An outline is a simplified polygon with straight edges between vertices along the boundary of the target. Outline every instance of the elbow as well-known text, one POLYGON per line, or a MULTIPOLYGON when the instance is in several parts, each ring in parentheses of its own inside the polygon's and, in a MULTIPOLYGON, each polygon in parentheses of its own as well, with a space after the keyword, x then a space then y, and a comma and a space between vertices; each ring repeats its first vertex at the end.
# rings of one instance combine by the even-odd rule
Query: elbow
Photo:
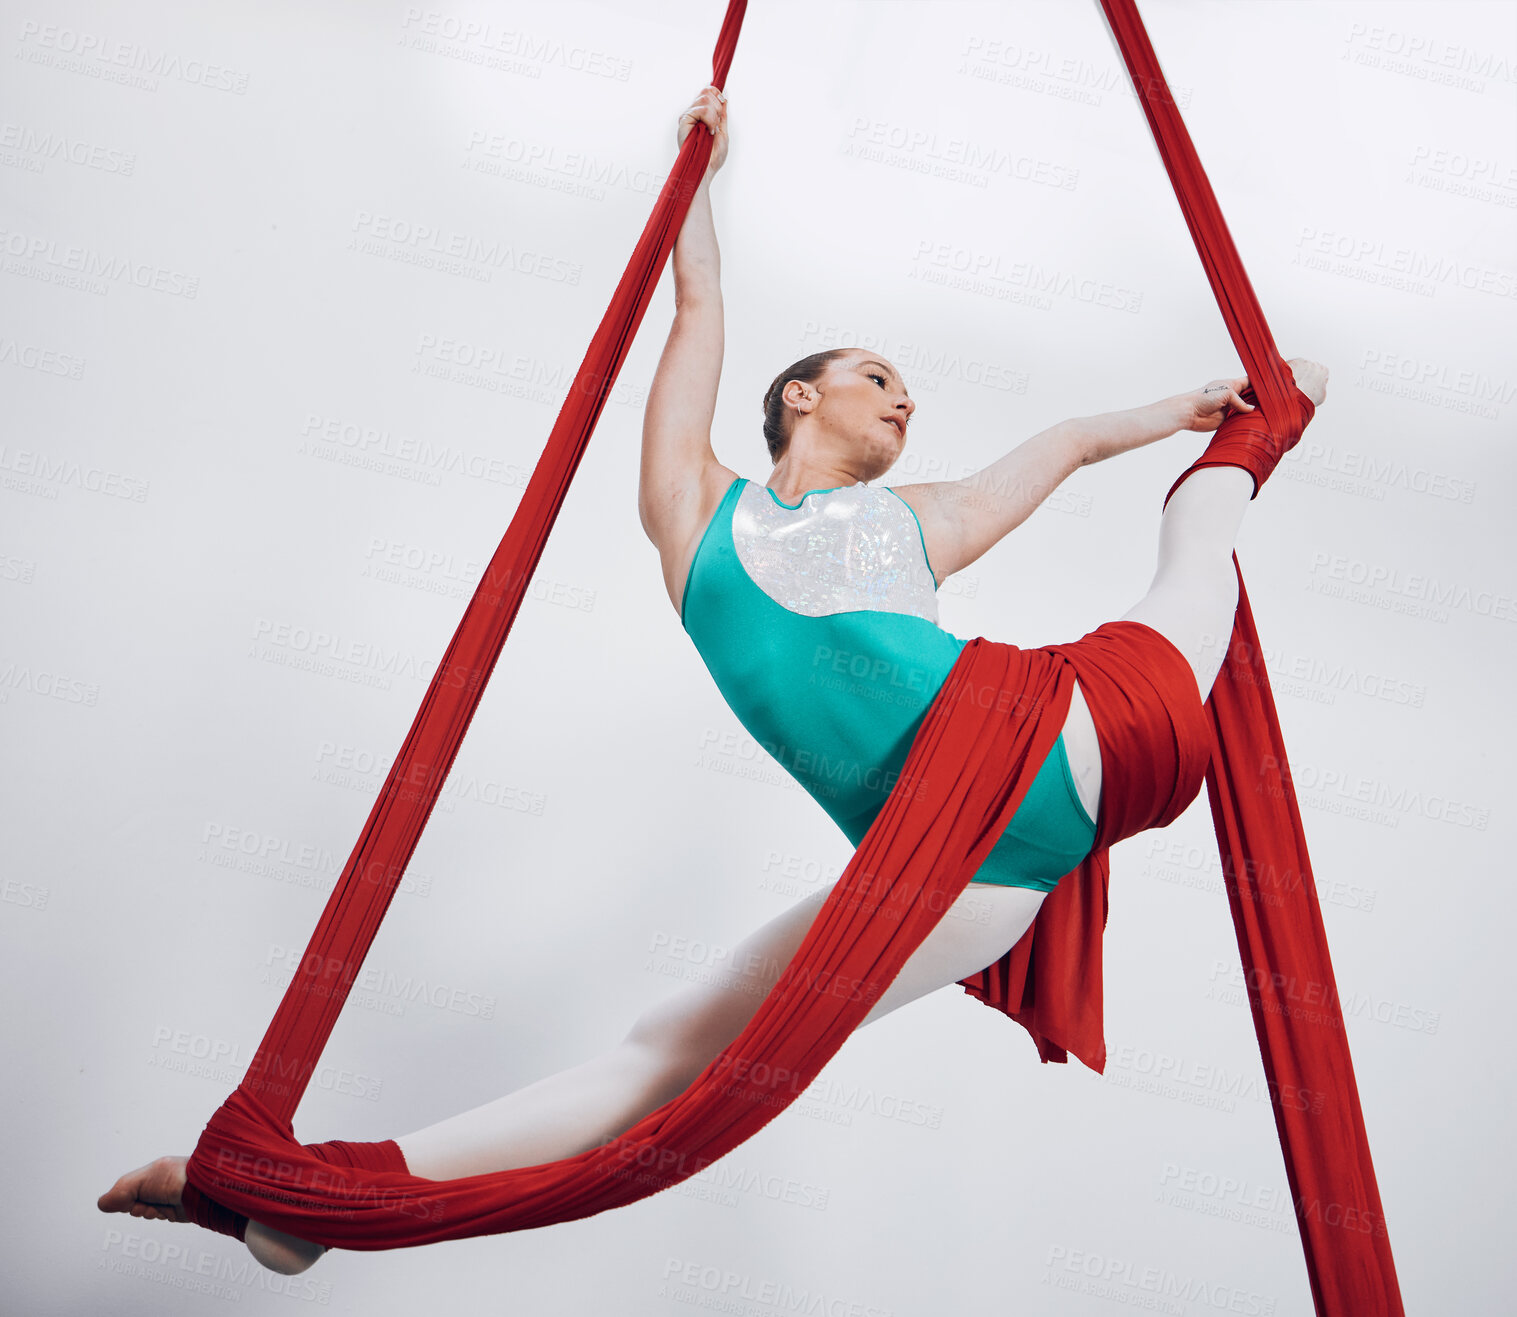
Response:
POLYGON ((1100 456, 1088 434, 1081 428, 1072 423, 1066 422, 1064 441, 1066 449, 1066 467, 1070 473, 1099 460, 1100 456))
POLYGON ((656 546, 658 542, 654 530, 654 521, 648 499, 640 483, 637 501, 637 508, 639 523, 647 539, 656 546))
POLYGON ((688 317, 706 320, 713 318, 719 323, 723 314, 722 296, 719 284, 713 283, 707 286, 677 288, 675 296, 675 318, 688 317))

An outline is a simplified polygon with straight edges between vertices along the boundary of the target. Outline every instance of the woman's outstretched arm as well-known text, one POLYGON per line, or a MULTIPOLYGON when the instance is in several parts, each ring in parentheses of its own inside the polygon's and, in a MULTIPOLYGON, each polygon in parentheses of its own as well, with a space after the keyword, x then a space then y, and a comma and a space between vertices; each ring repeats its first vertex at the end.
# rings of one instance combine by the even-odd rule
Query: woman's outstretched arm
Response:
POLYGON ((1214 380, 1205 388, 1132 409, 1065 420, 1033 436, 990 465, 961 479, 896 487, 917 512, 932 548, 932 561, 939 581, 971 564, 1024 521, 1078 468, 1163 439, 1181 430, 1216 430, 1227 404, 1246 410, 1250 408, 1237 393, 1247 379, 1214 380))
POLYGON ((644 418, 638 502, 641 525, 663 558, 667 584, 676 563, 703 516, 709 519, 710 486, 726 486, 710 440, 724 349, 723 307, 720 283, 720 259, 710 198, 711 178, 727 156, 726 105, 709 86, 681 119, 679 141, 691 130, 715 133, 710 164, 693 198, 672 252, 676 315, 649 391, 644 418))

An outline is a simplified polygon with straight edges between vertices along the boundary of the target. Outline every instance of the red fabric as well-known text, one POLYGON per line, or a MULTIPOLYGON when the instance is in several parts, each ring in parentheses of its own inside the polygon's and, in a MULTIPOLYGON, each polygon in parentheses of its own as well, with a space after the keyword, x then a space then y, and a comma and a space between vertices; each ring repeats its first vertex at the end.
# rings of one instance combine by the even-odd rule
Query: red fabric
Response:
MULTIPOLYGON (((699 1172, 762 1128, 801 1094, 865 1016, 968 882, 1023 798, 1064 723, 1075 675, 1085 684, 1099 735, 1112 752, 1114 789, 1098 823, 1104 845, 1173 819, 1199 793, 1210 741, 1189 666, 1171 643, 1142 623, 1118 621, 1070 644, 1027 650, 979 638, 966 644, 918 730, 896 787, 823 905, 795 956, 742 1032, 685 1091, 618 1138, 580 1155, 536 1166, 438 1182, 406 1174, 397 1149, 389 1170, 383 1145, 348 1145, 375 1150, 367 1167, 349 1167, 295 1142, 290 1124, 246 1087, 238 1088, 207 1124, 188 1166, 197 1212, 211 1202, 307 1240, 364 1251, 531 1228, 577 1219, 638 1200, 699 1172)), ((1038 1024, 1072 1047, 1093 1025, 1084 1014, 1065 1022, 1053 993, 1038 1024)))
MULTIPOLYGON (((1240 598, 1228 656, 1206 704, 1217 747, 1206 780, 1249 999, 1295 1206, 1316 1312, 1324 1317, 1399 1317, 1404 1311, 1377 1186, 1310 861, 1265 662, 1236 554, 1240 598)), ((1215 295, 1258 401, 1258 412, 1238 416, 1224 443, 1251 432, 1267 457, 1264 476, 1298 437, 1314 412, 1283 363, 1132 0, 1101 0, 1215 295)))
MULTIPOLYGON (((375 1142, 356 1142, 332 1140, 304 1146, 302 1150, 310 1159, 329 1165, 380 1171, 409 1172, 398 1144, 391 1140, 375 1142)), ((203 1227, 243 1240, 249 1218, 204 1195, 194 1184, 186 1182, 181 1203, 195 1222, 203 1227)), ((293 1142, 292 1132, 287 1138, 293 1142)))
POLYGON ((1028 1028, 1043 1060, 1064 1062, 1071 1053, 1095 1071, 1103 1071, 1106 1055, 1104 1040, 1102 942, 1107 915, 1108 848, 1121 838, 1171 823, 1196 797, 1212 751, 1211 738, 1190 664, 1165 637, 1140 623, 1110 623, 1073 644, 1044 647, 1072 663, 1096 727, 1101 748, 1103 781, 1092 854, 1045 898, 1032 928, 1001 960, 961 982, 968 992, 1028 1028))
MULTIPOLYGON (((1017 806, 1061 727, 1077 672, 1101 736, 1105 786, 1095 854, 1058 887, 1022 944, 965 986, 1030 1029, 1045 1060, 1072 1053, 1101 1068, 1100 939, 1106 913, 1106 846, 1135 831, 1169 822, 1193 796, 1206 754, 1194 684, 1173 646, 1140 623, 1110 623, 1075 644, 1028 651, 978 639, 966 645, 914 741, 899 783, 826 901, 796 956, 743 1032, 686 1091, 608 1145, 556 1163, 437 1183, 408 1175, 384 1144, 352 1145, 342 1157, 296 1144, 290 1121, 425 823, 513 621, 558 510, 709 159, 710 135, 690 133, 578 374, 511 525, 471 602, 245 1080, 209 1121, 189 1162, 186 1200, 212 1228, 243 1213, 310 1241, 373 1250, 551 1224, 633 1201, 694 1174, 761 1128, 801 1092, 862 1019, 968 880, 1017 806)), ((1233 648, 1205 710, 1214 744, 1206 774, 1239 941, 1319 1313, 1342 1317, 1401 1312, 1301 826, 1242 576, 1233 648), (1282 990, 1305 982, 1323 990, 1328 1005, 1304 1020, 1282 990)), ((1102 0, 1224 317, 1260 403, 1253 439, 1220 456, 1264 474, 1310 418, 1293 389, 1131 0, 1102 0)), ((724 84, 745 5, 730 0, 713 62, 713 84, 724 84)))
MULTIPOLYGON (((465 611, 353 850, 312 934, 300 965, 239 1087, 212 1119, 188 1164, 185 1202, 202 1226, 239 1236, 245 1221, 203 1192, 214 1186, 210 1166, 223 1152, 208 1131, 244 1107, 254 1113, 247 1131, 260 1124, 268 1173, 277 1182, 280 1158, 298 1151, 290 1123, 437 799, 517 613, 585 448, 632 342, 710 159, 712 135, 699 127, 687 135, 577 373, 514 516, 465 611)), ((713 54, 712 84, 721 88, 727 80, 747 0, 729 0, 713 54)), ((307 1178, 320 1172, 320 1155, 300 1153, 307 1178)), ((258 1219, 269 1220, 262 1202, 258 1219)))
MULTIPOLYGON (((1254 479, 1254 497, 1286 451, 1293 447, 1315 414, 1315 404, 1297 388, 1291 397, 1300 415, 1299 422, 1286 431, 1275 433, 1266 417, 1258 411, 1246 412, 1228 408, 1226 418, 1202 455, 1173 482, 1164 500, 1164 507, 1178 488, 1193 472, 1206 467, 1233 465, 1248 470, 1254 479)), ((1252 385, 1246 385, 1239 393, 1244 402, 1257 407, 1257 395, 1252 385)), ((1294 386, 1294 377, 1288 366, 1281 367, 1294 386)))

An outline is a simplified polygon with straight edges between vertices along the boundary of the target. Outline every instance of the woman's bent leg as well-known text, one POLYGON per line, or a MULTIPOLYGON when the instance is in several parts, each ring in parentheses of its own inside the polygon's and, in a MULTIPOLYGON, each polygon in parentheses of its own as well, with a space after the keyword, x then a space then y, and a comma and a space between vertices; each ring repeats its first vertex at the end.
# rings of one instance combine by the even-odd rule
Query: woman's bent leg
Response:
MULTIPOLYGON (((625 1131, 678 1094, 741 1032, 798 948, 828 893, 823 889, 762 926, 733 950, 732 968, 717 981, 688 986, 645 1011, 620 1044, 605 1053, 482 1106, 396 1139, 412 1174, 431 1179, 453 1178, 539 1164, 584 1152, 625 1131)), ((866 1018, 866 1024, 929 992, 954 983, 993 963, 1018 941, 1037 913, 1043 892, 971 883, 915 952, 866 1018)))

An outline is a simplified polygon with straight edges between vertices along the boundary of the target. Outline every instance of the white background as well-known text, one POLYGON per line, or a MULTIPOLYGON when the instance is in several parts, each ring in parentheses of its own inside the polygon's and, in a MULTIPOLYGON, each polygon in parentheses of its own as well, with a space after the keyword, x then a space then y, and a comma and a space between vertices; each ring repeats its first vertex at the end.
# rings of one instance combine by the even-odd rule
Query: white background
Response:
MULTIPOLYGON (((493 550, 675 153, 675 119, 707 79, 722 4, 88 4, 0 6, 0 703, 6 999, 4 1262, 7 1312, 691 1313, 1105 1313, 1309 1312, 1310 1300, 1203 796, 1175 826, 1116 848, 1106 957, 1109 1070, 1041 1065, 1021 1029, 947 988, 851 1038, 801 1104, 697 1181, 619 1211, 545 1230, 388 1253, 334 1252, 293 1283, 258 1270, 235 1240, 94 1209, 118 1173, 193 1142, 247 1063, 420 698, 480 565, 493 550), (477 259, 439 269, 450 242, 477 259)), ((1512 555, 1517 9, 1511 4, 1147 3, 1143 16, 1281 349, 1330 366, 1329 402, 1248 513, 1239 548, 1292 757, 1407 1311, 1491 1313, 1509 1303, 1511 1053, 1508 1020, 1512 555)), ((1241 371, 1096 4, 756 3, 750 8, 729 82, 733 150, 714 187, 728 322, 715 451, 739 472, 767 480, 758 400, 775 371, 817 348, 865 343, 887 352, 920 402, 906 459, 885 483, 964 475, 1059 419, 1137 406, 1241 371)), ((634 501, 642 404, 673 310, 666 272, 431 826, 369 958, 378 986, 350 1002, 296 1122, 300 1138, 384 1139, 490 1099, 614 1044, 638 1013, 847 862, 846 839, 739 729, 670 608, 634 501)), ((1149 582, 1162 492, 1206 441, 1186 433, 1076 475, 1032 520, 941 592, 944 626, 1026 645, 1070 639, 1123 612, 1149 582)))

